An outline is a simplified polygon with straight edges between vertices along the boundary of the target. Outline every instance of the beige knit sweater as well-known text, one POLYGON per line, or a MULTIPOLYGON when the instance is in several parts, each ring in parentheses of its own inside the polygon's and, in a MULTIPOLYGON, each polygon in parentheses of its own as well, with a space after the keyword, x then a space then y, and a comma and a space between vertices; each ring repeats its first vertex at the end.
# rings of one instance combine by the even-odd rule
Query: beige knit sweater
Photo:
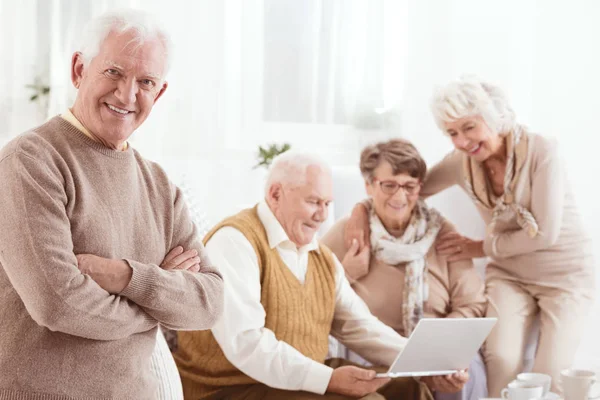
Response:
POLYGON ((92 140, 60 117, 14 139, 0 153, 0 300, 0 399, 152 399, 156 394, 156 379, 151 371, 150 358, 155 345, 157 323, 173 329, 209 329, 221 313, 223 281, 219 273, 210 265, 184 203, 181 192, 172 184, 159 166, 144 159, 132 148, 122 152, 111 150, 92 140), (111 295, 78 270, 75 254, 89 253, 108 258, 125 259, 134 271, 131 281, 120 295, 111 295), (200 273, 164 271, 158 267, 168 251, 176 245, 197 249, 202 256, 200 273))
MULTIPOLYGON (((532 212, 538 223, 540 234, 532 239, 517 223, 515 218, 497 220, 495 233, 488 232, 484 242, 484 252, 492 259, 486 271, 486 280, 497 279, 517 280, 526 283, 558 288, 584 290, 594 290, 594 264, 590 237, 584 231, 583 226, 558 148, 556 141, 536 134, 526 133, 529 137, 528 156, 521 173, 522 177, 515 191, 515 200, 532 212)), ((429 170, 421 194, 425 196, 432 195, 456 184, 466 189, 462 166, 465 153, 454 151, 429 170)), ((490 223, 492 216, 492 210, 476 205, 486 224, 490 223)))
MULTIPOLYGON (((487 302, 484 292, 483 282, 474 268, 471 260, 466 260, 448 263, 445 257, 438 254, 435 249, 436 241, 426 256, 428 267, 429 300, 425 305, 424 313, 426 318, 458 318, 481 317, 485 314, 487 302)), ((353 281, 352 287, 368 306, 371 312, 387 325, 393 328, 401 335, 405 334, 403 325, 402 306, 404 299, 405 274, 402 266, 388 265, 372 257, 367 273, 353 281)), ((348 218, 338 220, 320 241, 331 249, 338 258, 342 261, 348 249, 344 246, 343 235, 348 218)), ((444 219, 439 236, 454 231, 452 225, 444 219)))

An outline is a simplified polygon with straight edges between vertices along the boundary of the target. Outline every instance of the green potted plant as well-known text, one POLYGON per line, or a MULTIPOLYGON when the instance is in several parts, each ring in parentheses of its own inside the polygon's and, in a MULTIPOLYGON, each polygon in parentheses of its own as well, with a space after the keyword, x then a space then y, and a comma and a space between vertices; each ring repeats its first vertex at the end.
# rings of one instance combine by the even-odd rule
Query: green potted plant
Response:
POLYGON ((267 147, 259 146, 258 150, 257 159, 257 164, 253 168, 263 167, 268 169, 271 163, 276 156, 290 149, 291 148, 290 144, 286 143, 281 145, 271 144, 267 147))
POLYGON ((29 100, 33 102, 33 101, 42 100, 44 96, 48 96, 50 92, 50 87, 46 84, 42 83, 42 79, 40 77, 36 77, 33 83, 26 85, 26 88, 34 90, 32 95, 31 95, 29 100))
POLYGON ((41 121, 45 120, 48 116, 48 107, 50 98, 50 94, 51 88, 41 76, 36 76, 33 83, 25 85, 26 88, 33 91, 29 98, 30 102, 36 103, 41 121))

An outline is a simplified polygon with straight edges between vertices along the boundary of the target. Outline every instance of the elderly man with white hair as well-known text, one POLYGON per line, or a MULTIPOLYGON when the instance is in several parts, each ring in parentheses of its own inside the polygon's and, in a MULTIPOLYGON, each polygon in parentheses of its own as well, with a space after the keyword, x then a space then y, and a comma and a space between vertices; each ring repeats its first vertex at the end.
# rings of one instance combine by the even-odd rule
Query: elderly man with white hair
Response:
POLYGON ((376 365, 389 366, 407 341, 371 314, 365 304, 351 288, 340 263, 328 248, 318 243, 316 233, 326 219, 332 196, 331 171, 320 159, 306 154, 289 151, 275 159, 270 170, 263 201, 217 224, 205 237, 206 248, 210 256, 220 267, 226 281, 224 315, 209 332, 179 332, 176 359, 182 379, 186 399, 301 399, 396 398, 431 399, 431 394, 425 385, 412 378, 376 378, 374 370, 360 368, 342 360, 326 360, 329 333, 376 365))
POLYGON ((171 183, 160 166, 145 159, 126 142, 145 120, 167 87, 166 76, 170 51, 169 37, 149 15, 142 11, 124 10, 103 15, 91 21, 82 35, 82 44, 72 57, 71 79, 78 92, 73 108, 12 140, 0 153, 0 295, 3 305, 0 309, 0 399, 152 399, 158 396, 157 379, 152 370, 151 358, 156 342, 159 324, 172 329, 209 329, 221 314, 223 299, 223 279, 208 259, 179 189, 171 183))

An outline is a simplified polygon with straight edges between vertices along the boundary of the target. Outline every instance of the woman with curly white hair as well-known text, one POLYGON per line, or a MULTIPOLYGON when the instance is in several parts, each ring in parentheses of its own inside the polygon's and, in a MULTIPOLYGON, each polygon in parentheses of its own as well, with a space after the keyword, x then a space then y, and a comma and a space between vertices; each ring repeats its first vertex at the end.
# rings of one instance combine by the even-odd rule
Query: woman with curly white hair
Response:
MULTIPOLYGON (((468 193, 488 227, 484 240, 475 240, 453 233, 446 236, 437 247, 438 252, 453 260, 489 257, 486 273, 486 289, 489 300, 487 317, 498 317, 498 323, 490 335, 484 348, 490 397, 499 397, 501 391, 522 369, 524 347, 534 320, 539 316, 540 332, 533 371, 552 376, 552 390, 561 393, 560 370, 571 366, 580 340, 584 321, 594 298, 594 263, 590 238, 585 232, 555 141, 531 132, 524 126, 516 122, 516 116, 500 88, 471 77, 465 77, 436 90, 431 106, 437 125, 451 140, 456 149, 428 171, 421 194, 427 197, 457 184, 468 193)), ((353 212, 354 223, 346 230, 346 239, 359 238, 362 242, 368 229, 366 211, 362 202, 353 212)))

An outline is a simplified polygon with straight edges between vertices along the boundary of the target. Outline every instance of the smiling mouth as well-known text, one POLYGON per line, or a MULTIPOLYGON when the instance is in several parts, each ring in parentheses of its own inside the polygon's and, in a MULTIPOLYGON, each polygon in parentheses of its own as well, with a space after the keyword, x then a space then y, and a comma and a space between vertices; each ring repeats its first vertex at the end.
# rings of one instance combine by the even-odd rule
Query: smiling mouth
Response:
POLYGON ((397 211, 403 210, 406 206, 406 204, 400 205, 399 206, 397 205, 388 204, 389 207, 397 211))
POLYGON ((120 115, 127 115, 131 113, 133 113, 133 111, 131 111, 119 108, 110 104, 106 103, 105 103, 108 109, 120 115))
POLYGON ((466 150, 469 154, 474 155, 478 153, 482 146, 482 143, 480 143, 466 150))

